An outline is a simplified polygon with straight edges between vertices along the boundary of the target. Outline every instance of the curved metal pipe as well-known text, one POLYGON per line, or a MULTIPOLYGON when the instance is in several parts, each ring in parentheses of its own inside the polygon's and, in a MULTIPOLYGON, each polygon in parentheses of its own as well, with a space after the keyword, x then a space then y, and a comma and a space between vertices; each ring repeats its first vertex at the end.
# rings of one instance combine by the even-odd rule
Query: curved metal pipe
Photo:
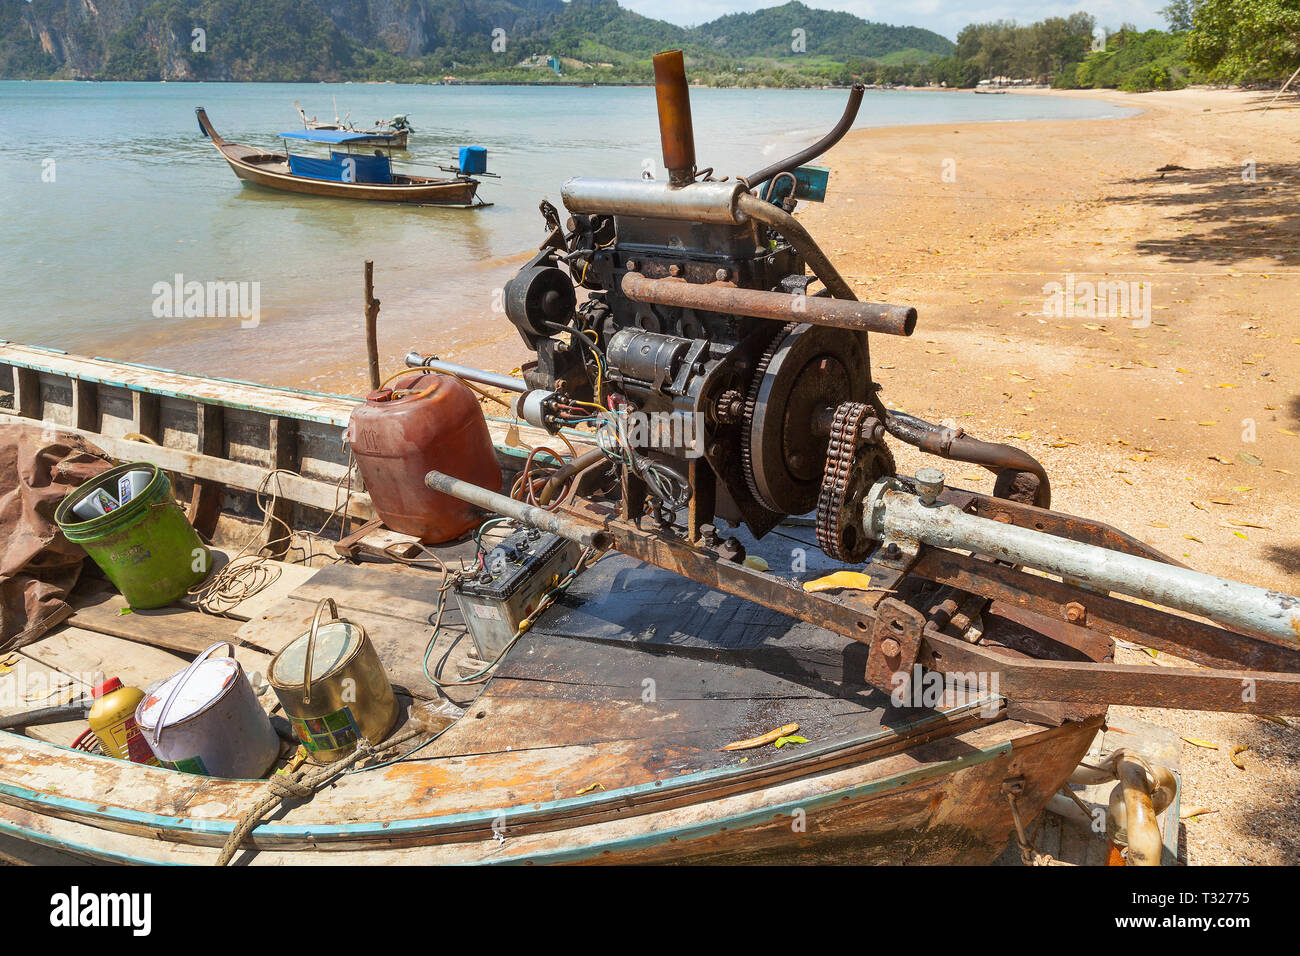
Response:
POLYGON ((778 174, 791 171, 823 153, 839 142, 851 127, 859 111, 865 88, 861 83, 853 85, 845 110, 837 124, 824 136, 814 144, 743 179, 748 188, 755 188, 778 174))
POLYGON ((780 208, 749 193, 741 193, 736 202, 736 210, 773 228, 797 250, 814 274, 824 285, 833 298, 856 300, 856 295, 812 237, 794 217, 780 208))
POLYGON ((980 465, 1003 476, 1004 472, 1033 474, 1038 480, 1034 504, 1043 508, 1050 507, 1051 494, 1050 483, 1043 465, 1023 450, 1006 444, 986 442, 964 434, 960 429, 950 429, 930 423, 909 414, 885 409, 884 425, 887 432, 902 441, 930 454, 947 459, 980 465))
POLYGON ((568 479, 603 461, 608 460, 604 451, 600 448, 595 448, 567 462, 558 469, 549 479, 538 497, 539 504, 544 507, 549 505, 568 479))

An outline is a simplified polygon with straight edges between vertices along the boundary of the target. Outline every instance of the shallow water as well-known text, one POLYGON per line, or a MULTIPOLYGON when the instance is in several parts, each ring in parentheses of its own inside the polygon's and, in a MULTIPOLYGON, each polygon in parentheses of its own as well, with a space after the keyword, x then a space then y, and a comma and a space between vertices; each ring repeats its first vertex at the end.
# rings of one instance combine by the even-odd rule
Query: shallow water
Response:
MULTIPOLYGON (((505 322, 492 312, 492 297, 544 235, 537 205, 543 197, 558 205, 561 182, 574 175, 635 177, 659 164, 653 90, 646 88, 456 87, 328 84, 26 83, 0 81, 0 338, 238 378, 311 384, 344 352, 352 363, 360 347, 361 262, 374 258, 385 351, 419 345, 452 356, 460 344, 484 339, 485 325, 505 322), (479 194, 493 206, 474 210, 428 208, 294 196, 242 185, 199 131, 192 109, 204 105, 216 129, 229 140, 278 149, 277 132, 301 127, 292 102, 323 118, 334 116, 331 98, 360 125, 404 111, 417 129, 404 160, 426 167, 451 161, 460 145, 481 144, 500 180, 485 179, 479 194), (235 316, 156 317, 156 301, 179 277, 185 282, 239 281, 260 306, 257 326, 235 316)), ((692 92, 698 159, 723 174, 742 175, 812 141, 839 118, 845 91, 699 90, 692 92)), ((868 91, 856 124, 860 127, 995 120, 1096 118, 1133 112, 1092 100, 1035 96, 973 96, 961 93, 868 91)))

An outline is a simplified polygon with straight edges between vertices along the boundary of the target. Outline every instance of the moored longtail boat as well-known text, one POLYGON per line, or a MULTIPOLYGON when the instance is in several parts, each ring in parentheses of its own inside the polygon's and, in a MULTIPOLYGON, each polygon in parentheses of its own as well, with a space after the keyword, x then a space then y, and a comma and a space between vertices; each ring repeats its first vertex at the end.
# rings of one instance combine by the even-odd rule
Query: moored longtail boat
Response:
POLYGON ((365 145, 377 145, 402 150, 407 148, 409 135, 414 131, 405 114, 399 114, 388 120, 378 120, 374 129, 361 129, 347 119, 341 120, 336 116, 333 122, 322 120, 308 116, 299 104, 295 101, 294 105, 302 120, 304 130, 346 131, 364 135, 366 139, 357 141, 365 145))
POLYGON ((346 153, 331 149, 328 159, 262 150, 255 147, 228 142, 216 132, 202 106, 195 111, 201 131, 208 137, 240 180, 276 190, 323 197, 456 206, 474 206, 480 181, 459 172, 451 178, 434 178, 394 172, 390 155, 376 147, 368 134, 343 130, 309 130, 284 132, 279 135, 286 141, 308 142, 343 148, 346 153))

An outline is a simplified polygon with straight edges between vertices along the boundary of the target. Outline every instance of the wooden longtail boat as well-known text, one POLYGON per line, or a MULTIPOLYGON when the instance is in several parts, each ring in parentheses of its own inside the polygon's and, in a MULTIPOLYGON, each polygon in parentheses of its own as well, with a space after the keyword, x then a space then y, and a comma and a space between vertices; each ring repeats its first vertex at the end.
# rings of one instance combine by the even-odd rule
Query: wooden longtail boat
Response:
POLYGON ((346 119, 340 121, 336 115, 333 122, 319 120, 314 117, 308 117, 296 100, 294 105, 302 120, 304 130, 316 130, 354 132, 366 136, 364 140, 356 141, 362 145, 377 145, 402 150, 407 149, 409 133, 414 132, 403 113, 390 120, 380 120, 373 129, 360 129, 346 119))
MULTIPOLYGON (((930 709, 901 709, 862 682, 863 645, 612 553, 594 564, 507 654, 488 683, 448 691, 466 713, 415 754, 342 776, 307 801, 293 801, 254 830, 233 862, 245 864, 693 862, 777 861, 887 863, 987 863, 1002 854, 1014 829, 1009 792, 1025 822, 1036 819, 1093 743, 1106 711, 1097 705, 1011 706, 992 689, 950 690, 930 709), (794 722, 808 743, 727 752, 724 745, 794 722)), ((286 469, 267 510, 296 529, 317 529, 331 512, 365 520, 373 514, 364 491, 342 495, 350 464, 341 439, 355 399, 211 378, 0 342, 0 427, 23 426, 82 437, 117 459, 150 461, 170 471, 197 527, 232 552, 263 521, 253 497, 272 469, 286 469)), ((342 615, 365 625, 406 708, 441 696, 421 673, 427 643, 454 668, 464 655, 457 615, 435 636, 428 622, 439 578, 431 571, 372 559, 317 568, 273 560, 282 576, 271 588, 219 618, 185 606, 121 615, 122 599, 85 574, 65 625, 1 658, 0 716, 49 704, 13 694, 18 678, 43 678, 75 696, 101 671, 142 687, 177 670, 211 642, 230 639, 247 671, 265 673, 270 655, 304 630, 319 597, 334 597, 342 615)), ((210 779, 85 753, 69 746, 86 724, 74 721, 0 732, 0 856, 23 862, 212 863, 242 814, 266 794, 266 781, 210 779)), ((488 418, 507 485, 533 446, 551 437, 522 423, 488 418)), ((1015 610, 1003 607, 985 621, 1016 651, 1015 610)), ((1077 647, 1080 658, 1109 658, 1110 641, 1077 647)), ((440 549, 448 559, 473 554, 460 544, 440 549)), ((310 534, 293 541, 294 548, 322 550, 310 534)), ((787 538, 812 534, 796 524, 780 529, 787 538)), ((276 700, 269 691, 261 699, 275 718, 276 700)))
MULTIPOLYGON (((215 130, 202 107, 195 110, 200 128, 210 139, 239 179, 261 186, 300 194, 339 198, 456 206, 474 206, 479 182, 470 176, 458 174, 453 178, 434 178, 393 172, 390 158, 378 149, 375 154, 343 154, 332 151, 329 160, 261 150, 255 147, 227 142, 215 130)), ((281 137, 345 147, 370 148, 366 134, 344 131, 322 131, 282 132, 281 137)))

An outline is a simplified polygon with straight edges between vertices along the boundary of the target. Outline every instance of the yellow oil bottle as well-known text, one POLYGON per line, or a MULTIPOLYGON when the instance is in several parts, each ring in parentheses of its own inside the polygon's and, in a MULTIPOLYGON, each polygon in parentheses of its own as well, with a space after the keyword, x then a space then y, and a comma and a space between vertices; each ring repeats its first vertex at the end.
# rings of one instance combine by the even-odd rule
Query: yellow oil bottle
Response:
POLYGON ((124 686, 119 678, 113 677, 93 688, 94 701, 88 717, 91 730, 99 741, 105 754, 134 762, 158 766, 159 762, 137 726, 134 715, 138 705, 144 697, 144 692, 137 688, 124 686))

